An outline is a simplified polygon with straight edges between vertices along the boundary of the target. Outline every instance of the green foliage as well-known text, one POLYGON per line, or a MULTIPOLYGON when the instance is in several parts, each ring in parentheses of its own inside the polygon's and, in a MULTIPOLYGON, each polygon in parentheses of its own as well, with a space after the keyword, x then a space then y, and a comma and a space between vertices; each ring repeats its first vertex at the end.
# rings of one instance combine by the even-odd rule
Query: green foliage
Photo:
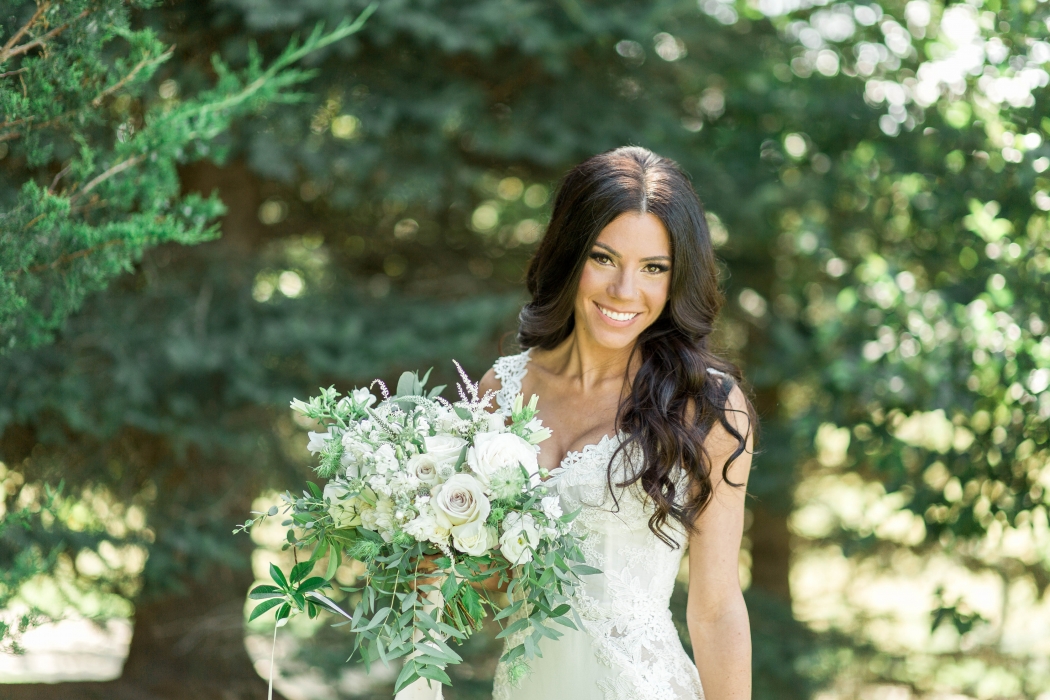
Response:
POLYGON ((44 344, 89 293, 103 288, 117 275, 129 271, 145 249, 165 243, 197 244, 219 235, 215 219, 226 210, 216 196, 182 195, 176 166, 206 156, 222 161, 226 148, 215 140, 229 129, 231 121, 276 102, 294 102, 299 98, 286 90, 312 77, 312 72, 292 67, 304 56, 358 32, 374 6, 326 34, 319 24, 302 45, 294 40, 265 68, 260 55, 252 51, 244 70, 233 71, 217 55, 212 62, 217 84, 188 100, 146 100, 150 77, 173 53, 151 30, 129 29, 130 7, 120 0, 81 1, 57 4, 18 2, 7 11, 26 22, 19 28, 9 27, 9 42, 0 52, 0 115, 0 146, 5 157, 27 169, 20 187, 5 176, 5 190, 0 209, 0 349, 44 344))

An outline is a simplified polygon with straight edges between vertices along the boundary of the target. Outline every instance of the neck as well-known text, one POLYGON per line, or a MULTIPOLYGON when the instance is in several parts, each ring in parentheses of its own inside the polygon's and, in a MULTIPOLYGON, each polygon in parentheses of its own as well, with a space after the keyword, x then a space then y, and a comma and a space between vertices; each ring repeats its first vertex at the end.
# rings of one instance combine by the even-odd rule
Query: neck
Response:
MULTIPOLYGON (((622 381, 628 370, 628 365, 634 345, 616 349, 600 346, 586 332, 580 332, 578 325, 569 336, 551 353, 557 373, 572 381, 577 382, 583 390, 608 381, 622 381)), ((637 363, 639 358, 635 357, 633 363, 637 363)))

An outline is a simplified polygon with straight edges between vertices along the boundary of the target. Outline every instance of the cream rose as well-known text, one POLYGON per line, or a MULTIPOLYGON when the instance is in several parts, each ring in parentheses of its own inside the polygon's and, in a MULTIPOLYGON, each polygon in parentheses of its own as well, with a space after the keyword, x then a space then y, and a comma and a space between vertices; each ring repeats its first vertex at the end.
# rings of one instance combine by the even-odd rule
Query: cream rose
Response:
POLYGON ((523 515, 517 512, 510 512, 503 521, 504 532, 500 539, 500 550, 511 564, 518 565, 526 563, 532 560, 533 550, 539 545, 540 539, 539 529, 533 517, 527 514, 523 515))
POLYGON ((484 494, 482 485, 470 474, 455 474, 442 484, 435 487, 432 491, 431 504, 438 522, 448 528, 476 521, 484 522, 488 517, 490 510, 490 502, 484 494))
POLYGON ((495 528, 485 525, 484 521, 476 520, 475 521, 452 527, 451 532, 453 544, 459 551, 472 556, 479 556, 484 554, 498 543, 498 537, 495 528))
POLYGON ((420 482, 429 486, 434 486, 440 481, 438 473, 438 465, 431 454, 419 454, 412 457, 408 462, 406 468, 407 473, 420 481, 420 482))
POLYGON ((490 480, 500 470, 509 467, 523 466, 531 478, 538 473, 537 448, 518 436, 508 432, 500 433, 489 432, 476 435, 473 447, 468 451, 467 462, 470 468, 486 488, 490 487, 490 480))
POLYGON ((437 435, 424 437, 424 446, 427 454, 431 456, 438 465, 455 465, 462 451, 462 448, 467 444, 466 440, 458 437, 447 435, 437 435))

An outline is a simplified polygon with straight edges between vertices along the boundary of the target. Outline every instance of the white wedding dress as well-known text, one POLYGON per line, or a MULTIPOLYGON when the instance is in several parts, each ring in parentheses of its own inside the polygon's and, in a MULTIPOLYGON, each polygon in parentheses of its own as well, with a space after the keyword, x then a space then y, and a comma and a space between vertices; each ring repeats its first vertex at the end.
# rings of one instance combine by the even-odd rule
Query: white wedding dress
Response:
MULTIPOLYGON (((566 513, 581 509, 573 525, 584 538, 582 547, 587 563, 603 572, 585 577, 574 603, 584 623, 585 631, 556 626, 565 635, 556 641, 544 638, 539 647, 543 656, 530 662, 531 672, 515 686, 510 680, 508 665, 500 663, 496 671, 492 700, 696 700, 704 697, 697 669, 682 647, 668 606, 687 540, 681 529, 668 522, 669 532, 682 546, 674 550, 651 533, 648 523, 652 508, 633 486, 618 493, 618 508, 608 490, 607 467, 621 437, 606 436, 599 442, 568 454, 548 480, 566 513)), ((527 372, 529 350, 519 354, 498 359, 493 368, 502 386, 496 397, 501 413, 507 414, 527 372)), ((613 484, 624 468, 622 454, 614 467, 613 484)), ((508 649, 521 639, 507 639, 508 649)))

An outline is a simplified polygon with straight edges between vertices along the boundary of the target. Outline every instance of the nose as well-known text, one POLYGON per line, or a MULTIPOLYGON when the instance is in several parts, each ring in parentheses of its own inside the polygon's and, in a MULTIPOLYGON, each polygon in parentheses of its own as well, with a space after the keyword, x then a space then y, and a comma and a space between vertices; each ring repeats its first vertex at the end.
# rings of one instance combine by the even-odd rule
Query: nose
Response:
POLYGON ((621 268, 616 276, 611 282, 607 291, 612 298, 626 300, 632 299, 636 291, 636 283, 634 271, 625 268, 621 268))

